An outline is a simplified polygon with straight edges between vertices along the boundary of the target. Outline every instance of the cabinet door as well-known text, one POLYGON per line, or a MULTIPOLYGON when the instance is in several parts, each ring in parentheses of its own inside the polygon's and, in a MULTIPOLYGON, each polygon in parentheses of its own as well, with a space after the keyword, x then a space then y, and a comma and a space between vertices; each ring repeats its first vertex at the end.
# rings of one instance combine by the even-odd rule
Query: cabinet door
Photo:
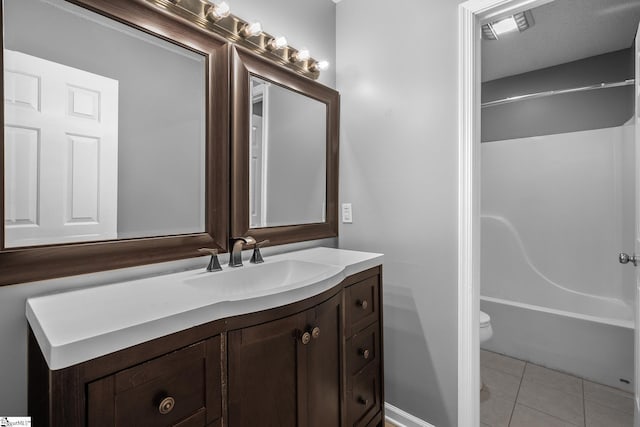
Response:
POLYGON ((341 369, 342 337, 343 326, 341 313, 342 307, 342 292, 329 300, 319 305, 313 310, 309 311, 308 321, 312 330, 317 327, 319 332, 318 336, 313 338, 307 349, 308 382, 307 386, 308 404, 308 426, 316 427, 339 426, 341 416, 340 403, 342 374, 341 369))
POLYGON ((306 389, 306 349, 311 343, 303 344, 301 338, 307 323, 307 313, 303 312, 289 317, 228 333, 228 356, 229 376, 228 409, 229 427, 256 426, 271 427, 283 427, 306 426, 306 420, 301 417, 306 414, 306 400, 300 391, 306 389))

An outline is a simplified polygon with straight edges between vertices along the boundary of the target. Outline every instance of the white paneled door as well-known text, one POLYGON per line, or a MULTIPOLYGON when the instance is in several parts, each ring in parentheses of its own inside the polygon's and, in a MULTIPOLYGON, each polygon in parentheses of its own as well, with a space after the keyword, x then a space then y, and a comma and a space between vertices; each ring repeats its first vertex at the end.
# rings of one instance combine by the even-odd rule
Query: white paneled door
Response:
POLYGON ((250 228, 267 227, 267 221, 266 215, 267 211, 266 205, 267 201, 267 181, 266 177, 267 169, 268 143, 268 118, 269 96, 268 87, 266 83, 252 86, 252 111, 250 145, 250 181, 249 186, 250 204, 250 228))
POLYGON ((118 93, 118 81, 19 52, 4 49, 5 108, 5 247, 13 247, 70 242, 113 239, 117 237, 118 93))
POLYGON ((250 168, 251 173, 250 192, 250 227, 262 227, 266 225, 263 219, 262 212, 263 180, 262 169, 264 156, 263 151, 263 117, 253 114, 252 117, 252 129, 250 151, 250 159, 251 163, 250 168))

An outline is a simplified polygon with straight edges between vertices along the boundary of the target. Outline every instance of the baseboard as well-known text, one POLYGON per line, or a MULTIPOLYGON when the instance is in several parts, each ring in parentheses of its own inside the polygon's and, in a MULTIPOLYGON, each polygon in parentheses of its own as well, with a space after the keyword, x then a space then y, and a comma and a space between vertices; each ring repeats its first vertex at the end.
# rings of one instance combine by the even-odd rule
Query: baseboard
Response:
POLYGON ((408 413, 386 402, 385 403, 385 416, 386 420, 392 423, 398 427, 436 427, 431 424, 408 413))

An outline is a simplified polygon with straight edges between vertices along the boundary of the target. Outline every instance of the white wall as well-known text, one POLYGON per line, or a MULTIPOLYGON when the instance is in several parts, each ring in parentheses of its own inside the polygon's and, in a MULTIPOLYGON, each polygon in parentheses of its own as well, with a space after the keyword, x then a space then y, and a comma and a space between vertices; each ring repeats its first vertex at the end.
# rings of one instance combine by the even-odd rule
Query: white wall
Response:
MULTIPOLYGON (((26 298, 32 296, 97 285, 136 277, 153 275, 195 267, 204 268, 208 260, 205 256, 197 259, 122 270, 20 285, 0 287, 0 376, 3 386, 0 390, 0 415, 25 415, 27 410, 27 373, 26 358, 27 324, 24 314, 26 298)), ((275 34, 284 33, 295 47, 303 43, 319 58, 325 58, 335 64, 335 6, 331 1, 305 0, 281 0, 266 2, 259 0, 234 0, 232 4, 233 12, 243 17, 261 20, 266 31, 275 34)), ((337 246, 336 239, 321 240, 265 249, 263 253, 266 256, 280 251, 300 249, 316 245, 329 246, 337 246)), ((321 82, 333 87, 335 80, 335 67, 321 73, 321 82)), ((220 262, 227 260, 225 255, 220 262)))
POLYGON ((341 94, 341 137, 340 200, 353 203, 353 224, 342 224, 340 230, 340 247, 385 253, 384 282, 385 399, 391 404, 439 427, 455 426, 457 422, 457 91, 457 0, 399 0, 390 2, 379 0, 345 0, 337 5, 337 87, 341 94))
MULTIPOLYGON (((502 297, 533 304, 537 302, 518 299, 518 295, 509 295, 509 290, 524 285, 524 290, 539 294, 545 286, 545 280, 532 272, 534 268, 556 285, 579 293, 621 300, 633 304, 634 293, 632 269, 622 268, 617 261, 618 252, 633 252, 634 236, 633 213, 634 209, 633 126, 618 127, 482 143, 482 214, 496 217, 513 226, 507 234, 517 234, 522 242, 524 253, 517 249, 507 256, 528 257, 531 266, 514 269, 516 263, 504 258, 507 254, 497 258, 493 254, 507 246, 503 240, 496 240, 498 231, 483 222, 482 275, 482 292, 503 288, 502 297), (521 283, 526 277, 532 277, 526 284, 521 283), (538 283, 540 288, 530 288, 538 283)), ((579 312, 580 306, 570 311, 579 312)))

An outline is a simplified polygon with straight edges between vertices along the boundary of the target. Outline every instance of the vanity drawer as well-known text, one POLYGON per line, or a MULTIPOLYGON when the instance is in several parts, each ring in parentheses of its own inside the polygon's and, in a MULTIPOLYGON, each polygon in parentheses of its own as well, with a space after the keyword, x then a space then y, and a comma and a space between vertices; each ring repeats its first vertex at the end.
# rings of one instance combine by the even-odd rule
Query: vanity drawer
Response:
POLYGON ((370 419, 381 410, 381 395, 380 368, 379 364, 371 364, 359 374, 352 377, 350 386, 347 392, 347 425, 356 427, 365 426, 372 420, 370 419))
POLYGON ((347 342, 347 346, 348 352, 347 357, 348 375, 352 375, 356 374, 368 365, 378 362, 379 344, 379 323, 377 322, 368 327, 364 330, 353 335, 347 342))
POLYGON ((215 337, 119 372, 97 381, 88 384, 88 427, 111 426, 123 427, 124 426, 149 427, 173 426, 188 427, 205 426, 208 420, 214 420, 220 416, 221 400, 220 365, 219 361, 220 337, 215 337), (215 356, 216 350, 218 355, 216 360, 215 356))
POLYGON ((379 297, 379 276, 376 275, 368 278, 347 288, 346 293, 346 298, 347 302, 346 309, 346 322, 348 330, 347 336, 364 329, 365 327, 378 320, 379 314, 379 297))
MULTIPOLYGON (((175 352, 137 367, 126 370, 115 375, 115 421, 117 426, 134 425, 143 426, 171 426, 189 418, 205 408, 205 391, 204 380, 206 376, 204 342, 175 352)), ((192 422, 184 425, 194 425, 192 422)))

